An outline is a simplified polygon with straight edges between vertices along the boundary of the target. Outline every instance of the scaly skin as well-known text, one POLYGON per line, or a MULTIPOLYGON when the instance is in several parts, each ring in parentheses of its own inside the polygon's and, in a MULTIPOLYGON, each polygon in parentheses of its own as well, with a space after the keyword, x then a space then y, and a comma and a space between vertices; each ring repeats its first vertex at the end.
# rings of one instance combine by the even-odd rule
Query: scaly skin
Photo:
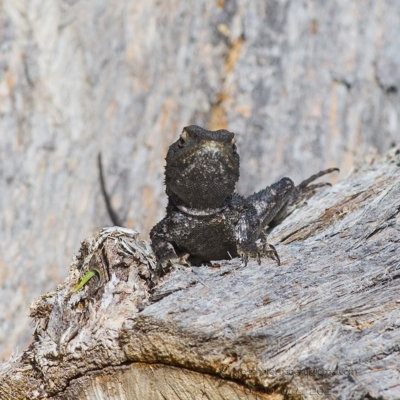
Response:
POLYGON ((239 156, 236 150, 234 134, 225 130, 211 132, 194 125, 184 128, 179 139, 170 146, 166 159, 165 180, 168 198, 167 215, 150 232, 152 247, 163 271, 171 264, 180 263, 198 265, 203 262, 214 260, 228 259, 239 256, 246 262, 249 257, 254 257, 260 262, 261 257, 267 256, 281 263, 275 248, 266 241, 265 228, 278 224, 297 207, 314 194, 315 189, 326 184, 309 185, 314 179, 338 169, 327 169, 311 177, 296 187, 290 178, 283 178, 272 185, 246 198, 234 192, 239 176, 239 156))

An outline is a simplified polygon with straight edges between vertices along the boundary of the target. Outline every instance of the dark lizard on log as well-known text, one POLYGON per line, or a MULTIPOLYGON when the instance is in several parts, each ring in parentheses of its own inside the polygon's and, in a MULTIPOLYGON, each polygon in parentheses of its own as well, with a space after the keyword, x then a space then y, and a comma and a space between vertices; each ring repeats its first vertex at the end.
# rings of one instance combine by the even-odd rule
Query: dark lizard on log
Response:
POLYGON ((290 178, 285 177, 268 187, 246 198, 234 192, 239 176, 239 157, 236 147, 234 133, 224 130, 210 131, 194 125, 184 128, 180 138, 170 146, 166 159, 165 177, 166 193, 168 197, 167 215, 150 232, 153 250, 163 271, 172 264, 189 264, 196 265, 213 260, 227 259, 240 256, 246 264, 249 257, 255 257, 260 264, 261 257, 266 256, 275 259, 279 265, 280 259, 274 246, 267 243, 265 229, 278 224, 315 193, 315 189, 330 184, 326 183, 309 184, 320 177, 339 169, 329 168, 314 175, 296 186, 290 178))

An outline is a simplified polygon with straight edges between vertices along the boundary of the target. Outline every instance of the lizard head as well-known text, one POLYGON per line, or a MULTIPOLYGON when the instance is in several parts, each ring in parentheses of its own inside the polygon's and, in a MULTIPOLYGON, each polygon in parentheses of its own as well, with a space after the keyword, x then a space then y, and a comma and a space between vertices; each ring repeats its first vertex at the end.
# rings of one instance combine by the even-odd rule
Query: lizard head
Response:
POLYGON ((201 209, 220 207, 226 199, 232 194, 239 177, 239 155, 237 154, 234 134, 226 130, 209 131, 194 125, 184 128, 179 139, 170 146, 166 159, 165 179, 167 195, 174 198, 178 197, 185 206, 201 209))

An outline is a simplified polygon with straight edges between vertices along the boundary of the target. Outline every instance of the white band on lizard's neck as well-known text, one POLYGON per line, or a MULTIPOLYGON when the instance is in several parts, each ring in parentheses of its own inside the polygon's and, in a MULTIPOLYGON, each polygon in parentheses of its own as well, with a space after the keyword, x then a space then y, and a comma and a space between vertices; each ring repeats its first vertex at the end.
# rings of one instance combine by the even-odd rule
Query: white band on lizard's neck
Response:
POLYGON ((198 216, 205 216, 217 214, 226 208, 226 206, 225 206, 218 208, 209 208, 205 210, 197 209, 193 208, 189 208, 183 205, 174 205, 181 211, 189 215, 198 216))

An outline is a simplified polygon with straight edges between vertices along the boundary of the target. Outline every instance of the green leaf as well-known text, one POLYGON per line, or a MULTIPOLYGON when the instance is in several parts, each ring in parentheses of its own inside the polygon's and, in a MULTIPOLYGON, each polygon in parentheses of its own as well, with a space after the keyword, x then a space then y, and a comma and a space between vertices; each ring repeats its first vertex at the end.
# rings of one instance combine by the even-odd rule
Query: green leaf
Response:
POLYGON ((86 272, 81 281, 79 283, 72 291, 72 293, 75 293, 82 289, 83 287, 96 273, 94 270, 90 270, 86 272))

